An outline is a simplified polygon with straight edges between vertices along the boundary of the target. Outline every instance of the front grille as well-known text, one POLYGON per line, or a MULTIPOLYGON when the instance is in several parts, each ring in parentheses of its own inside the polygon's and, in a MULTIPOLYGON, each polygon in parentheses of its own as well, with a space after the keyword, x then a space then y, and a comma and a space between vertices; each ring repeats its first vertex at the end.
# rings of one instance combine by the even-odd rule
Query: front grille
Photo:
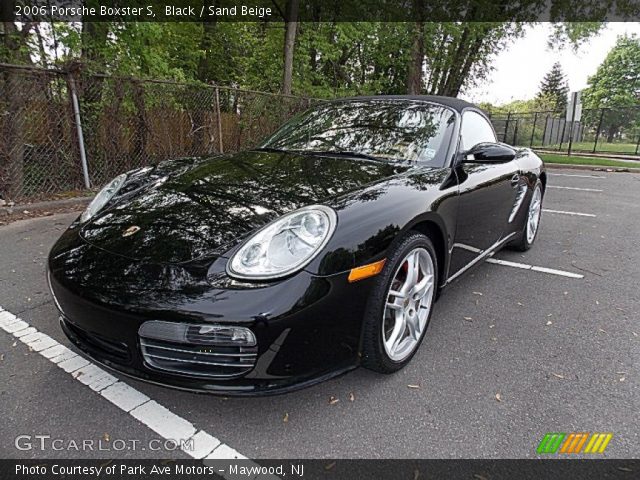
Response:
POLYGON ((93 333, 88 332, 72 324, 61 316, 61 321, 66 330, 71 333, 80 347, 83 347, 91 353, 113 360, 115 360, 119 363, 129 363, 131 359, 129 350, 126 343, 114 341, 93 333))
POLYGON ((145 337, 141 335, 140 340, 141 351, 146 363, 152 368, 184 375, 203 377, 212 377, 225 378, 242 376, 247 373, 254 367, 257 356, 257 346, 192 345, 172 342, 145 337))

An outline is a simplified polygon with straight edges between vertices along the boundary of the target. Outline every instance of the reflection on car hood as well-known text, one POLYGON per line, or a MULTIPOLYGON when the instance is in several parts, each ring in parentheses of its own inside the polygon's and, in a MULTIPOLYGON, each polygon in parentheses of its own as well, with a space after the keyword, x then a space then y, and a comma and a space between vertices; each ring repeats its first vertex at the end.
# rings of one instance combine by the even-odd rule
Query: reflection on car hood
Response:
POLYGON ((98 247, 130 258, 159 263, 181 263, 206 255, 214 255, 231 246, 249 232, 292 210, 340 196, 366 185, 405 171, 409 167, 379 162, 283 153, 249 151, 226 156, 170 162, 156 168, 152 175, 156 180, 130 197, 117 202, 82 228, 81 234, 86 241, 98 247))

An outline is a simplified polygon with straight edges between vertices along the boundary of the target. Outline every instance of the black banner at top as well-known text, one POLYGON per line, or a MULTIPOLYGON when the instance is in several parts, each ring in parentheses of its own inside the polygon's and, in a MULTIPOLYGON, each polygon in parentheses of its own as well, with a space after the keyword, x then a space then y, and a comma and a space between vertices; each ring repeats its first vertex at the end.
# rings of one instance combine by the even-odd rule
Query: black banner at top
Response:
POLYGON ((406 22, 420 21, 431 22, 449 22, 454 21, 477 22, 509 21, 513 22, 562 21, 580 22, 593 21, 636 21, 640 19, 640 0, 448 0, 444 1, 424 0, 114 0, 2 0, 0 13, 3 21, 31 22, 35 21, 76 22, 136 21, 179 22, 280 22, 284 21, 317 22, 356 22, 361 21, 406 22))

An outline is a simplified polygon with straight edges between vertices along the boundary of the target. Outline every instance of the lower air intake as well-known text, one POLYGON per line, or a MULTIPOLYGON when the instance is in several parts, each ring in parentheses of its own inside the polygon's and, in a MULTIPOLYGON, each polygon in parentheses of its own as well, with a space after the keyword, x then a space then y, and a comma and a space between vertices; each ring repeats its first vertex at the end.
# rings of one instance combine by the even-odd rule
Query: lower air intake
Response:
POLYGON ((144 322, 139 331, 141 351, 146 364, 151 368, 181 375, 199 377, 226 378, 243 376, 254 367, 257 356, 257 349, 255 337, 251 331, 243 327, 230 327, 207 324, 193 324, 159 321, 144 322))

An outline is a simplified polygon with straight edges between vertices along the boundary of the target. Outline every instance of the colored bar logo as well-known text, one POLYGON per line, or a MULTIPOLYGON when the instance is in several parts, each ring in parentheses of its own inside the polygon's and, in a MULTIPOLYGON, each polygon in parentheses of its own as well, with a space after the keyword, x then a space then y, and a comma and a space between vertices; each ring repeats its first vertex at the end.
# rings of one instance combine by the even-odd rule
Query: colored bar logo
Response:
POLYGON ((594 433, 585 432, 581 433, 548 433, 544 436, 537 449, 537 454, 553 454, 557 453, 564 454, 577 454, 581 453, 588 454, 600 454, 604 452, 613 436, 613 433, 594 433))

